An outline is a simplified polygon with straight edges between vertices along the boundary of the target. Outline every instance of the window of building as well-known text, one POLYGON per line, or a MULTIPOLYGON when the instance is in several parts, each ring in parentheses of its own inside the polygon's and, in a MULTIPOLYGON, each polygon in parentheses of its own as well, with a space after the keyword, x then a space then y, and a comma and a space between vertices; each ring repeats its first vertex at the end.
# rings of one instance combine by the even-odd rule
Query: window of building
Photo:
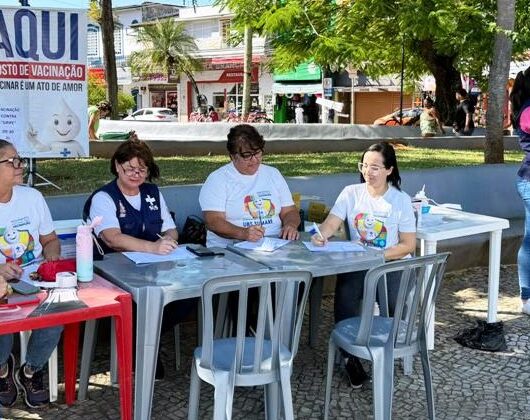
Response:
POLYGON ((194 22, 188 25, 186 29, 189 35, 196 39, 208 39, 213 37, 218 36, 219 27, 216 22, 217 21, 210 20, 206 21, 198 22, 194 22))
POLYGON ((114 32, 114 40, 115 54, 118 55, 122 55, 123 53, 123 27, 120 25, 116 25, 114 32))
POLYGON ((100 55, 99 50, 99 29, 97 25, 89 24, 87 28, 87 53, 88 57, 97 57, 100 55))
POLYGON ((221 37, 221 41, 223 45, 223 46, 227 46, 228 40, 230 36, 230 31, 231 23, 229 19, 224 19, 226 20, 220 20, 220 30, 219 30, 221 37))

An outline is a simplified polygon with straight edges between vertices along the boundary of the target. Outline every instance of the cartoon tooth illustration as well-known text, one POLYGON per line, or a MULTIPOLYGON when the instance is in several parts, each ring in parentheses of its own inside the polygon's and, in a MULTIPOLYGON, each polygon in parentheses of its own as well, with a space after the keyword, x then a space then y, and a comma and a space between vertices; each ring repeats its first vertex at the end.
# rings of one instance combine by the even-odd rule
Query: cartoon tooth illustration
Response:
POLYGON ((81 125, 79 117, 75 114, 63 98, 61 98, 61 104, 58 109, 53 110, 49 117, 47 124, 49 144, 44 143, 39 137, 39 132, 35 129, 31 123, 28 123, 27 137, 28 141, 36 151, 48 151, 65 153, 67 157, 78 157, 84 155, 84 151, 80 143, 75 140, 80 131, 81 125))

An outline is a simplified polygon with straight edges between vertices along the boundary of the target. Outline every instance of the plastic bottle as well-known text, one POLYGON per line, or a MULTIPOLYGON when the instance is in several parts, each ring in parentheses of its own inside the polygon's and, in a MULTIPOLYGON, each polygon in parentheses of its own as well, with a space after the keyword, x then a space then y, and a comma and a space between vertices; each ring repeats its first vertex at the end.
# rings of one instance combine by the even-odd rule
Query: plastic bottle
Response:
POLYGON ((77 227, 76 244, 76 268, 78 281, 83 282, 88 282, 93 280, 93 249, 92 226, 86 225, 81 225, 77 227))
POLYGON ((415 194, 414 201, 414 207, 417 212, 417 223, 418 227, 421 227, 422 221, 422 215, 428 213, 429 209, 428 199, 425 193, 425 185, 423 185, 422 189, 415 194))

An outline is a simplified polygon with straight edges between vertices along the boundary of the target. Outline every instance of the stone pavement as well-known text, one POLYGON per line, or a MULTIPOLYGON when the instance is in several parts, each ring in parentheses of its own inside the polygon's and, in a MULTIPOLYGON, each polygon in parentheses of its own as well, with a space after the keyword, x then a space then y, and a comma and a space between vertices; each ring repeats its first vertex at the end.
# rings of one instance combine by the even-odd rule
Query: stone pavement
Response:
MULTIPOLYGON (((432 366, 436 411, 438 419, 530 419, 530 317, 520 314, 519 309, 517 271, 515 266, 502 266, 499 316, 505 323, 508 351, 501 353, 489 353, 463 348, 451 339, 460 328, 472 325, 476 318, 485 319, 487 308, 487 268, 474 268, 447 274, 439 296, 436 317, 436 349, 430 353, 432 366)), ((88 400, 68 407, 61 402, 64 397, 60 388, 60 400, 47 409, 31 413, 27 411, 20 399, 15 408, 0 413, 0 418, 17 419, 119 419, 118 390, 110 386, 108 370, 108 343, 98 343, 88 400)), ((317 349, 307 347, 307 337, 303 335, 292 378, 293 398, 296 416, 300 419, 321 419, 323 407, 327 341, 332 324, 333 302, 331 296, 323 300, 323 321, 317 349)), ((183 339, 183 354, 188 356, 178 372, 174 366, 174 351, 171 334, 163 336, 163 358, 166 368, 166 379, 155 384, 153 419, 186 419, 190 365, 190 355, 194 346, 194 323, 184 326, 184 333, 191 339, 183 339)), ((412 376, 404 376, 401 367, 396 368, 393 412, 395 419, 427 419, 421 363, 416 357, 412 376)), ((352 390, 343 372, 337 368, 333 382, 331 419, 372 419, 372 393, 369 385, 360 390, 352 390)), ((233 418, 249 420, 264 418, 262 389, 236 389, 233 418)), ((213 388, 203 383, 201 397, 200 418, 210 419, 213 405, 213 388)))

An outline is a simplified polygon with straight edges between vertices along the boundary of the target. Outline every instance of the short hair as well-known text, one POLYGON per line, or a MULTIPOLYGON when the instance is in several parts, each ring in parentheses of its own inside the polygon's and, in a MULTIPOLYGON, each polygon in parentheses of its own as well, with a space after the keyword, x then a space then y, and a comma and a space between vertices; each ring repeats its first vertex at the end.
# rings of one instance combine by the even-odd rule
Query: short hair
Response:
POLYGON ((152 151, 144 141, 138 140, 127 140, 120 144, 112 156, 110 164, 110 172, 118 178, 118 173, 116 169, 116 163, 121 164, 127 162, 136 157, 139 160, 143 161, 149 171, 148 178, 150 182, 154 179, 158 178, 160 174, 159 166, 155 163, 152 151))
POLYGON ((424 105, 427 106, 434 106, 434 101, 431 99, 433 98, 427 97, 424 102, 424 105))
POLYGON ((98 103, 97 108, 101 111, 107 111, 111 112, 112 111, 112 107, 109 101, 103 100, 98 103))
POLYGON ((456 93, 465 98, 468 94, 467 90, 461 87, 459 88, 457 88, 455 93, 456 93))
MULTIPOLYGON (((381 154, 383 158, 383 162, 386 169, 393 168, 392 172, 387 176, 387 182, 390 182, 396 189, 401 190, 401 178, 399 172, 395 151, 391 144, 387 142, 380 142, 382 143, 377 143, 370 146, 364 151, 361 157, 361 162, 363 162, 365 154, 368 152, 377 152, 381 154)), ((366 181, 361 171, 360 178, 360 182, 365 183, 366 181)))
POLYGON ((9 147, 13 147, 14 149, 14 145, 10 142, 6 140, 2 139, 0 139, 0 151, 1 151, 5 148, 9 147))
POLYGON ((231 128, 227 136, 227 149, 230 155, 234 155, 240 152, 243 146, 247 146, 252 150, 263 150, 265 145, 265 141, 263 137, 253 126, 246 124, 240 124, 231 128))

